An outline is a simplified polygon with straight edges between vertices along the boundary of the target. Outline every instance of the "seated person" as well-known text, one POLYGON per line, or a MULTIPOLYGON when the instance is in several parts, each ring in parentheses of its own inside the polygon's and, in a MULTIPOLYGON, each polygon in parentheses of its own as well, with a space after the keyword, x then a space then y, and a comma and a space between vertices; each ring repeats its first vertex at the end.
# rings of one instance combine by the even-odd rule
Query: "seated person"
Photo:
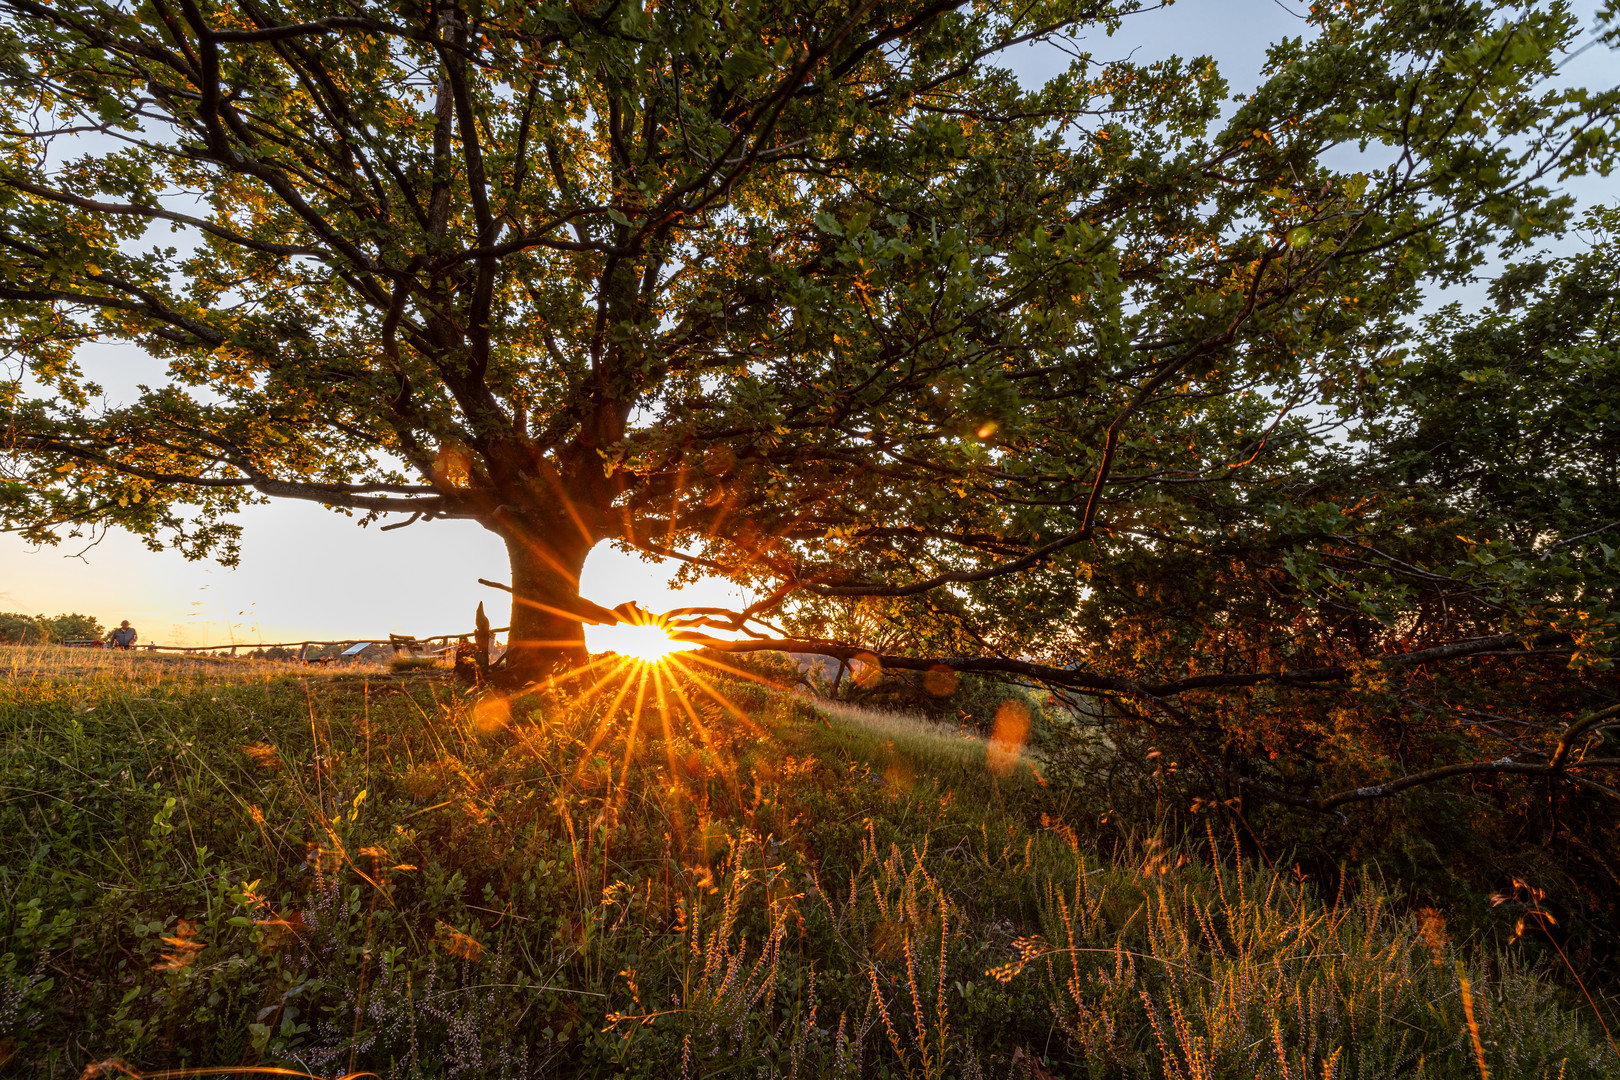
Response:
POLYGON ((108 636, 109 642, 113 648, 130 649, 138 638, 138 633, 130 624, 128 620, 124 620, 119 627, 112 630, 108 636))

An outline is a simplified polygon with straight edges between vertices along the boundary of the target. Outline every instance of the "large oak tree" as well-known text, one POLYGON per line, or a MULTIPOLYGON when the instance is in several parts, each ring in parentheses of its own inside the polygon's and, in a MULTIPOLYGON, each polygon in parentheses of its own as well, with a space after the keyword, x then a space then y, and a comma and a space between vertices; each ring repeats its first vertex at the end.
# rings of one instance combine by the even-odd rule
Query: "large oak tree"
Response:
MULTIPOLYGON (((1304 37, 1273 44, 1262 84, 1235 97, 1209 58, 1138 62, 1110 36, 1123 24, 1173 16, 1137 0, 1043 0, 1017 7, 949 0, 607 3, 217 0, 0 0, 5 133, 0 173, 0 315, 15 377, 2 385, 0 515, 36 541, 114 524, 195 555, 233 555, 232 512, 259 498, 303 499, 392 524, 470 518, 504 538, 511 560, 513 677, 528 678, 583 657, 580 620, 612 617, 576 595, 585 554, 605 538, 747 582, 761 599, 744 612, 687 612, 685 628, 745 631, 735 650, 776 648, 1040 679, 1159 726, 1240 791, 1322 809, 1471 769, 1571 776, 1569 709, 1604 699, 1554 694, 1524 758, 1476 760, 1477 744, 1429 743, 1422 769, 1373 763, 1382 784, 1324 797, 1309 779, 1242 775, 1230 762, 1273 693, 1342 701, 1460 661, 1581 654, 1600 670, 1613 629, 1602 584, 1581 576, 1580 512, 1495 537, 1454 496, 1432 478, 1466 468, 1424 432, 1466 429, 1439 346, 1421 379, 1403 358, 1424 287, 1465 278, 1493 251, 1562 228, 1570 208, 1556 181, 1606 161, 1616 98, 1549 82, 1577 27, 1561 4, 1398 1, 1317 5, 1304 37), (166 362, 163 381, 110 406, 74 356, 89 341, 129 341, 166 362), (1039 86, 1015 76, 1011 58, 1036 45, 1073 63, 1039 86), (893 647, 834 632, 853 606, 893 647), (1574 577, 1513 571, 1542 554, 1574 577), (1424 389, 1448 408, 1413 414, 1424 389)), ((1440 690, 1407 708, 1446 714, 1440 690)), ((1374 728, 1388 694, 1358 712, 1374 728)))

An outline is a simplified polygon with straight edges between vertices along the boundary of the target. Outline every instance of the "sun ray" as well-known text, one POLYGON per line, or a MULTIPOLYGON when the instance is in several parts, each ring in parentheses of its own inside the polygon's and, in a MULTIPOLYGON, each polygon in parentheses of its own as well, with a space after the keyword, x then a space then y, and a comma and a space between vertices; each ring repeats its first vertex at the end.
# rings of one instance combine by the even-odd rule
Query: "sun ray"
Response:
POLYGON ((718 508, 718 512, 711 521, 707 534, 707 539, 712 540, 716 538, 722 525, 727 517, 735 507, 736 501, 734 495, 728 491, 723 497, 718 508))
POLYGON ((670 688, 680 703, 692 723, 693 728, 707 745, 713 748, 714 744, 708 731, 701 718, 691 706, 685 694, 680 689, 677 681, 672 676, 669 680, 670 688))
MULTIPOLYGON (((590 625, 590 621, 578 613, 555 607, 512 593, 514 602, 560 617, 590 625)), ((548 644, 571 645, 578 643, 566 640, 559 641, 529 642, 536 644, 548 644)), ((527 643, 530 639, 524 639, 527 643)))
POLYGON ((674 733, 670 720, 666 697, 662 683, 662 674, 658 667, 650 667, 650 672, 653 678, 662 728, 664 735, 666 754, 672 778, 680 779, 680 767, 675 756, 674 741, 674 733))
MULTIPOLYGON (((622 673, 621 665, 609 665, 610 669, 607 673, 587 690, 574 700, 573 704, 577 707, 587 704, 611 682, 614 678, 622 673)), ((613 711, 613 706, 609 707, 609 714, 613 711)))
POLYGON ((698 713, 680 687, 676 679, 670 678, 670 686, 690 719, 694 728, 707 746, 713 751, 722 765, 721 774, 734 799, 740 807, 741 801, 740 790, 737 784, 734 765, 703 723, 698 713))
MULTIPOLYGON (((664 797, 668 800, 666 816, 673 838, 675 851, 684 851, 687 841, 684 817, 679 808, 678 797, 684 786, 675 754, 672 731, 666 706, 661 689, 658 694, 659 702, 660 722, 664 740, 670 786, 664 797)), ((647 677, 656 681, 659 677, 658 667, 645 667, 643 684, 638 689, 637 714, 641 714, 647 677)))
POLYGON ((685 818, 679 808, 678 797, 684 793, 689 800, 691 795, 686 791, 688 778, 684 774, 681 763, 677 760, 674 741, 674 733, 664 680, 664 672, 656 666, 649 669, 654 685, 661 726, 664 733, 666 756, 676 800, 671 809, 670 818, 675 827, 677 843, 682 850, 686 848, 685 818))
MULTIPOLYGON (((558 497, 566 513, 588 545, 595 543, 595 537, 584 521, 572 498, 563 485, 561 476, 555 467, 542 459, 540 471, 558 497)), ((577 583, 577 575, 571 575, 577 583)))
POLYGON ((782 690, 787 689, 780 680, 773 680, 715 660, 709 657, 704 656, 697 652, 689 652, 685 658, 708 666, 735 676, 755 682, 775 690, 782 690))
POLYGON ((623 659, 616 656, 601 656, 585 664, 561 674, 550 676, 543 681, 535 684, 537 689, 553 689, 565 683, 584 676, 597 667, 614 663, 623 659))
POLYGON ((679 509, 687 479, 687 462, 683 456, 677 469, 677 475, 669 515, 669 528, 666 546, 673 548, 677 529, 679 509))
MULTIPOLYGON (((524 539, 523 544, 529 552, 537 557, 565 579, 574 582, 577 587, 578 576, 577 571, 571 570, 552 552, 543 546, 524 539)), ((514 590, 513 595, 517 595, 514 590)))
POLYGON ((610 667, 624 659, 615 655, 605 654, 591 658, 584 664, 552 676, 550 681, 558 683, 569 681, 579 678, 600 667, 610 667))
POLYGON ((586 747, 586 756, 595 748, 603 734, 611 727, 614 716, 629 690, 631 683, 629 675, 642 667, 619 658, 620 663, 610 675, 604 679, 603 684, 613 677, 624 675, 618 691, 604 713, 602 721, 597 727, 597 733, 586 747))
MULTIPOLYGON (((621 684, 619 692, 609 706, 600 722, 596 724, 591 737, 580 755, 580 760, 575 772, 576 781, 582 776, 586 764, 596 748, 611 730, 613 721, 613 715, 624 698, 631 681, 627 676, 621 684)), ((598 682, 597 687, 602 687, 616 676, 626 675, 634 666, 621 660, 608 675, 598 682)), ((582 703, 577 701, 571 704, 576 708, 582 703)))
POLYGON ((633 547, 637 546, 635 535, 635 526, 634 515, 628 500, 621 498, 628 493, 628 485, 623 471, 615 470, 615 475, 617 490, 611 505, 619 506, 624 529, 623 537, 625 541, 633 547))
POLYGON ((695 671, 678 658, 672 656, 669 661, 680 670, 713 700, 742 723, 752 735, 763 735, 764 731, 755 720, 747 715, 721 692, 695 671))
MULTIPOLYGON (((640 717, 640 693, 638 692, 637 709, 633 711, 626 739, 625 758, 618 785, 614 783, 610 764, 608 770, 608 789, 603 801, 604 820, 615 822, 624 801, 629 767, 634 748, 640 717)), ((613 726, 613 718, 629 687, 631 681, 627 676, 585 753, 580 769, 601 739, 613 726)), ((607 888, 609 856, 615 830, 610 826, 604 830, 602 858, 602 888, 607 888)), ((644 687, 648 669, 647 665, 636 665, 639 669, 638 687, 644 687)))
POLYGON ((626 662, 622 662, 620 669, 615 673, 626 675, 616 695, 608 707, 605 715, 610 718, 616 713, 628 692, 630 685, 629 673, 638 673, 644 680, 645 672, 644 667, 626 662))
MULTIPOLYGON (((627 787, 629 767, 632 759, 641 718, 641 705, 644 698, 645 688, 649 670, 644 664, 639 671, 636 705, 631 714, 631 725, 626 738, 626 751, 615 798, 622 799, 627 787)), ((629 688, 629 679, 626 678, 624 690, 615 702, 615 707, 629 688)))

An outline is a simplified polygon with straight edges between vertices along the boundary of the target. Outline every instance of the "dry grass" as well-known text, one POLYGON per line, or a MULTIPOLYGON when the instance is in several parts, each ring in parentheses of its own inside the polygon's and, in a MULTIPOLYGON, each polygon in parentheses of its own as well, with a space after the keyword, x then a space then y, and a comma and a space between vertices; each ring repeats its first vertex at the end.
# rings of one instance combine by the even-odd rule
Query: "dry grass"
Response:
POLYGON ((134 650, 71 648, 55 645, 4 645, 0 647, 0 680, 21 683, 40 680, 99 683, 105 681, 128 685, 168 682, 249 681, 280 675, 309 673, 310 667, 298 662, 155 653, 134 650))
POLYGON ((948 747, 983 756, 987 740, 982 733, 965 725, 950 725, 921 715, 882 710, 834 700, 813 699, 811 703, 817 712, 851 726, 858 727, 880 737, 913 740, 948 747))

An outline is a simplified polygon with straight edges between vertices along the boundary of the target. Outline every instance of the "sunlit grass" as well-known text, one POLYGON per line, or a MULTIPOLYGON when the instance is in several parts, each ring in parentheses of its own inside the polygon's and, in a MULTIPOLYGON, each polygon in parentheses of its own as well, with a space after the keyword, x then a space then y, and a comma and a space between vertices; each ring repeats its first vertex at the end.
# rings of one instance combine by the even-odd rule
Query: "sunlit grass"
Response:
POLYGON ((29 675, 0 682, 0 936, 0 1007, 11 1074, 73 1080, 94 1062, 119 1061, 137 1073, 198 1066, 277 1066, 328 1078, 363 1069, 403 1078, 577 1076, 1007 1076, 1015 1069, 1067 1077, 1478 1075, 1458 980, 1470 979, 1481 1046, 1497 1076, 1582 1079, 1620 1074, 1614 1055, 1535 970, 1448 942, 1443 928, 1408 915, 1373 882, 1353 882, 1343 895, 1235 858, 1231 836, 1176 850, 1148 838, 1104 857, 1083 848, 1069 824, 1084 812, 1038 782, 1020 745, 1013 769, 993 769, 991 740, 924 720, 811 705, 723 657, 683 651, 653 665, 609 655, 548 690, 504 696, 466 693, 441 676, 337 676, 294 666, 117 664, 51 675, 47 656, 10 666, 29 675))
POLYGON ((311 671, 309 667, 296 661, 254 659, 247 657, 217 657, 143 652, 138 650, 98 649, 52 645, 0 645, 0 680, 25 681, 40 679, 78 681, 112 680, 121 682, 160 681, 236 680, 311 671))

